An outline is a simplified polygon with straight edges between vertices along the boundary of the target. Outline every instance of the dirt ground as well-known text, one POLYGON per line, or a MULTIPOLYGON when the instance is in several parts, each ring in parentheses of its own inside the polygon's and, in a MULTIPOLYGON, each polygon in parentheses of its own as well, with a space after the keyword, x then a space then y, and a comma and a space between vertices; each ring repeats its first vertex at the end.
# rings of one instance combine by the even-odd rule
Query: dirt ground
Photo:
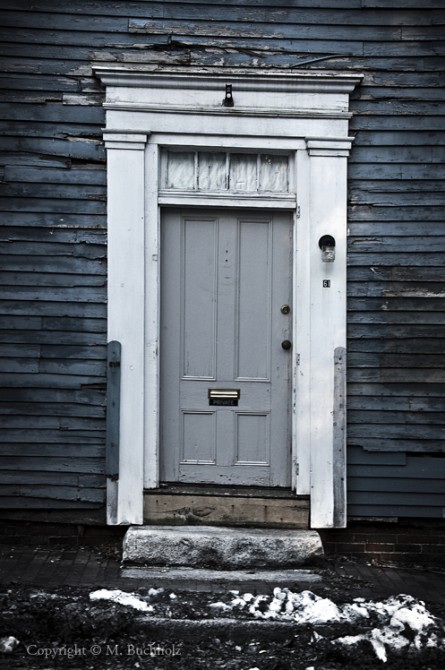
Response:
MULTIPOLYGON (((411 644, 400 649, 389 650, 386 662, 378 659, 374 650, 366 639, 355 645, 344 645, 337 642, 338 638, 366 634, 380 624, 375 617, 358 622, 318 624, 253 620, 247 611, 210 607, 210 603, 223 602, 228 603, 235 597, 229 593, 216 594, 161 591, 149 593, 147 589, 138 589, 135 595, 149 604, 153 611, 138 611, 131 607, 104 600, 90 601, 91 588, 68 586, 46 589, 10 583, 0 587, 0 668, 25 670, 58 668, 76 670, 104 668, 165 670, 221 669, 234 670, 320 670, 383 668, 403 670, 443 670, 445 666, 445 648, 443 644, 429 647, 425 640, 421 650, 411 644)), ((326 597, 338 604, 352 602, 354 595, 354 585, 337 577, 332 579, 325 573, 322 587, 317 588, 317 596, 326 597)), ((428 610, 439 619, 442 631, 445 620, 445 607, 434 605, 428 610)), ((403 633, 410 641, 414 640, 414 632, 407 626, 403 633)))

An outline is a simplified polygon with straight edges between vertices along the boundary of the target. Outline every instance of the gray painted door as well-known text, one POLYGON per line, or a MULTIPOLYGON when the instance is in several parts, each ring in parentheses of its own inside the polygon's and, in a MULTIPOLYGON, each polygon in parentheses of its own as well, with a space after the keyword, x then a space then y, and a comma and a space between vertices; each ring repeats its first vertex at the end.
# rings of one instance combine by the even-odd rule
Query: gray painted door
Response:
POLYGON ((161 332, 161 482, 209 483, 225 485, 290 486, 290 423, 291 353, 282 347, 282 341, 291 339, 291 315, 283 306, 291 304, 291 245, 292 221, 289 213, 218 210, 165 210, 162 217, 161 332), (208 398, 215 390, 240 397, 208 398))

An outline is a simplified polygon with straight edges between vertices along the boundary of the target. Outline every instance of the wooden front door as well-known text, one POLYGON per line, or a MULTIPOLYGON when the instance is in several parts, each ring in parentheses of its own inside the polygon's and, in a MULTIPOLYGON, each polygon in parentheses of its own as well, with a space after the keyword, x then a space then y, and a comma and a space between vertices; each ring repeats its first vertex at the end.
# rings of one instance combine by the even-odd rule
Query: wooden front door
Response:
POLYGON ((291 261, 292 219, 290 214, 265 211, 201 210, 172 209, 163 211, 161 226, 161 449, 160 472, 162 482, 206 483, 210 484, 291 487, 290 465, 291 327, 291 261))

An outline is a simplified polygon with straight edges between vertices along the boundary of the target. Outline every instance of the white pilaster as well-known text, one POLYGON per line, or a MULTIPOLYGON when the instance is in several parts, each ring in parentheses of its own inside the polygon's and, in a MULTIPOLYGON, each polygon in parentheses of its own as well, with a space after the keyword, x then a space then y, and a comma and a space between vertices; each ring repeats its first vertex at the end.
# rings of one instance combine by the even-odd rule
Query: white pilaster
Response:
POLYGON ((307 147, 310 163, 310 236, 309 246, 310 266, 310 409, 308 419, 310 423, 310 461, 311 525, 314 529, 344 526, 346 522, 346 451, 344 442, 346 413, 338 411, 339 403, 335 394, 341 386, 337 375, 344 374, 344 365, 335 365, 338 352, 346 352, 346 293, 347 185, 346 160, 351 146, 352 138, 335 139, 317 138, 307 138, 307 147), (323 262, 318 240, 325 235, 331 235, 335 240, 335 262, 323 262))
POLYGON ((107 153, 108 193, 108 341, 116 340, 122 343, 119 477, 115 485, 108 485, 109 500, 107 505, 108 523, 119 524, 143 523, 144 409, 144 337, 145 263, 144 244, 145 240, 144 189, 144 154, 147 138, 147 134, 126 132, 105 132, 104 137, 107 153))

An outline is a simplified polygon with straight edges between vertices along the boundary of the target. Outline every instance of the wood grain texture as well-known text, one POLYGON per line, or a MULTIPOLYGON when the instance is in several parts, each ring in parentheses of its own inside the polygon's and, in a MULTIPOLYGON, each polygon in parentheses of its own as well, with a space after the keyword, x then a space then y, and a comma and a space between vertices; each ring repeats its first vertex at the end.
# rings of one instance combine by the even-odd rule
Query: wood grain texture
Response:
POLYGON ((271 499, 272 498, 205 495, 158 494, 146 492, 144 498, 144 522, 150 524, 173 524, 234 525, 248 525, 260 527, 299 528, 308 528, 309 520, 309 502, 307 498, 271 499))

